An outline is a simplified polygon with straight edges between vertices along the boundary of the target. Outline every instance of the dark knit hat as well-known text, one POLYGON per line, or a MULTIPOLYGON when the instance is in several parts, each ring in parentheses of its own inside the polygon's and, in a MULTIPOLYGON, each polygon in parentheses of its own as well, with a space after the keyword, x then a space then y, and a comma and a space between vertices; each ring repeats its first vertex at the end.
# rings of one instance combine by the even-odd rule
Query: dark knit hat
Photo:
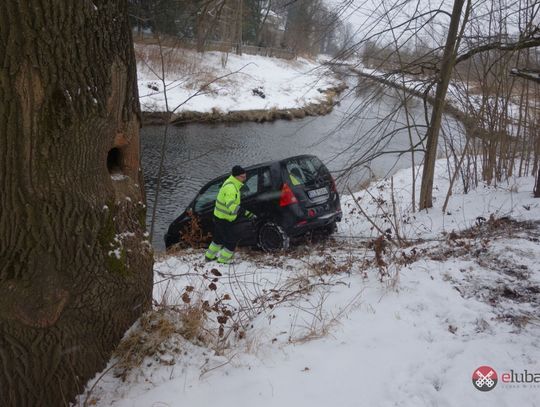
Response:
POLYGON ((237 176, 243 174, 247 173, 246 172, 243 167, 239 166, 240 165, 235 165, 232 169, 232 174, 233 176, 237 176))

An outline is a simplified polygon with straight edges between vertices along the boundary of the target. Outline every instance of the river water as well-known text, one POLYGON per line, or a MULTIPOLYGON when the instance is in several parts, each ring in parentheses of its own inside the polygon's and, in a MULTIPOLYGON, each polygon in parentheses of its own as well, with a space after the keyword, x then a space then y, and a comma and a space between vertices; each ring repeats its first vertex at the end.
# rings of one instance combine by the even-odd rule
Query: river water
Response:
MULTIPOLYGON (((163 236, 170 222, 182 212, 202 186, 211 179, 228 172, 236 164, 246 167, 250 165, 300 154, 316 154, 338 178, 338 188, 343 191, 348 187, 356 190, 360 183, 372 177, 383 177, 403 168, 411 166, 411 153, 399 155, 396 151, 408 150, 411 138, 415 143, 425 132, 422 128, 411 134, 403 127, 412 122, 425 123, 423 105, 415 99, 408 102, 409 115, 397 108, 401 101, 393 89, 383 89, 377 85, 364 85, 345 92, 340 103, 331 114, 291 121, 282 120, 269 123, 191 124, 178 127, 169 127, 165 151, 163 172, 154 228, 153 244, 156 249, 164 249, 163 236), (343 170, 360 158, 362 165, 355 170, 344 174, 343 170), (367 162, 365 156, 375 154, 380 151, 395 152, 382 155, 367 162), (393 114, 397 109, 401 112, 393 114)), ((165 126, 146 126, 141 129, 142 164, 144 169, 148 211, 148 230, 150 226, 165 126)), ((421 153, 415 153, 415 162, 419 163, 422 157, 421 153)))

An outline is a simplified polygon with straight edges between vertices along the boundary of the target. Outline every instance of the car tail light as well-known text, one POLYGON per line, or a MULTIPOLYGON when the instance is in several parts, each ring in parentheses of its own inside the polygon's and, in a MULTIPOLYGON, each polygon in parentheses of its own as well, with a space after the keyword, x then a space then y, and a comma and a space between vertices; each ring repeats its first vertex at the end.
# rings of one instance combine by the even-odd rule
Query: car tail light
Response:
POLYGON ((297 198, 296 197, 293 192, 288 185, 288 184, 284 183, 281 190, 281 194, 279 203, 280 207, 284 207, 298 202, 297 198))
POLYGON ((309 209, 308 212, 308 216, 310 217, 314 217, 315 215, 316 214, 314 209, 309 209))

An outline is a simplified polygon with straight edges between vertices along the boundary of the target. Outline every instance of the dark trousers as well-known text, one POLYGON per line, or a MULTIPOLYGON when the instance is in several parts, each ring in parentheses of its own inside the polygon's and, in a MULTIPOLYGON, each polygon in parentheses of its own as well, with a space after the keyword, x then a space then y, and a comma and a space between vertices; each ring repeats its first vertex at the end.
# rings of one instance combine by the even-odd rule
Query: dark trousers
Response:
POLYGON ((237 245, 240 238, 238 231, 238 226, 235 222, 231 222, 221 219, 214 217, 214 227, 213 242, 219 245, 222 245, 231 251, 234 251, 237 245))

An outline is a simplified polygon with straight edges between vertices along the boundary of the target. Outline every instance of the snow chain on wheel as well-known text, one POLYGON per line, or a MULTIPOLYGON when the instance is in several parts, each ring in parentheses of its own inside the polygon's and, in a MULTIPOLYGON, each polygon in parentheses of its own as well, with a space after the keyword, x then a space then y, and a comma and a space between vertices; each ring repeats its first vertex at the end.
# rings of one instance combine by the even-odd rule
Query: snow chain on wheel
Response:
POLYGON ((285 250, 289 248, 289 238, 285 231, 278 225, 274 223, 268 222, 261 226, 258 237, 259 247, 266 252, 273 252, 281 250, 285 250))

